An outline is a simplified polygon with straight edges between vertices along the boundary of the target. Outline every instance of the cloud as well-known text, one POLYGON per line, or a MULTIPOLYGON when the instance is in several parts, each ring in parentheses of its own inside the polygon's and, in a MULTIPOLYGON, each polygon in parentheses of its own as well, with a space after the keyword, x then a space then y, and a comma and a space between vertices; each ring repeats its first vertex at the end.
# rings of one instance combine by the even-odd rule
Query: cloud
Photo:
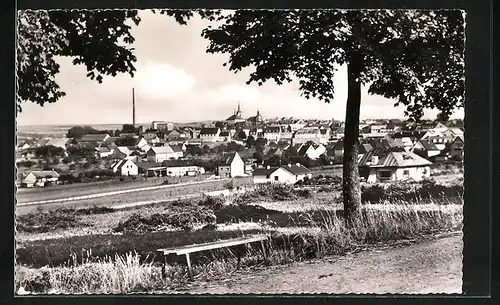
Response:
POLYGON ((179 68, 177 68, 165 63, 157 63, 153 64, 149 63, 144 65, 140 65, 137 70, 137 74, 134 78, 134 82, 137 86, 136 90, 140 93, 142 97, 152 99, 166 99, 176 97, 190 91, 196 85, 196 78, 179 68))

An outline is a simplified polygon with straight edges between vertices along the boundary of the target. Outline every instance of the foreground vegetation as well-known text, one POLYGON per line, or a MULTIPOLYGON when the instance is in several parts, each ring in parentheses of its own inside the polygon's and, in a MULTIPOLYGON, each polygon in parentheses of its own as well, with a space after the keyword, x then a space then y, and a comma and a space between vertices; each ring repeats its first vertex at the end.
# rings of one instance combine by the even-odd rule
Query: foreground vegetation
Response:
MULTIPOLYGON (((346 253, 362 247, 404 239, 412 239, 435 233, 459 230, 462 225, 462 199, 460 193, 444 201, 439 193, 443 191, 451 193, 456 190, 454 185, 433 188, 429 185, 423 187, 433 202, 405 201, 401 199, 390 204, 384 199, 363 206, 361 218, 351 227, 345 227, 340 201, 330 193, 332 201, 322 205, 313 203, 324 202, 317 190, 295 190, 291 187, 279 186, 263 187, 226 201, 209 197, 195 201, 180 201, 153 208, 155 212, 145 213, 140 209, 129 211, 105 234, 36 240, 17 248, 17 259, 16 286, 34 292, 95 293, 115 293, 164 291, 177 291, 186 285, 187 273, 181 258, 178 263, 168 267, 166 277, 162 278, 160 265, 157 261, 155 249, 217 240, 258 233, 269 235, 268 254, 265 260, 257 249, 249 247, 242 261, 242 267, 290 263, 296 261, 346 253)), ((25 230, 23 234, 31 234, 46 227, 52 228, 58 217, 77 227, 84 225, 81 219, 118 214, 116 211, 95 207, 90 209, 64 209, 40 214, 46 216, 18 218, 18 230, 25 230)), ((196 279, 211 279, 227 276, 236 269, 236 259, 230 250, 219 250, 192 256, 196 279)), ((377 190, 385 196, 395 192, 373 187, 371 195, 377 190)), ((407 185, 417 190, 415 185, 407 185)))

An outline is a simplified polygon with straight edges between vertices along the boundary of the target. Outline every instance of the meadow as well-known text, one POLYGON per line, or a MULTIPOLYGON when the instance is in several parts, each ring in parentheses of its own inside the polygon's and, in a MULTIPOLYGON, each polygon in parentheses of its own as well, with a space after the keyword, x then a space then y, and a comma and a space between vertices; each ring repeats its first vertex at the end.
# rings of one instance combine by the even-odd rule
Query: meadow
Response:
MULTIPOLYGON (((453 183, 441 184, 431 181, 424 183, 405 183, 363 186, 362 216, 351 226, 346 226, 342 216, 342 201, 338 184, 312 187, 269 186, 259 187, 242 194, 235 194, 228 197, 209 197, 174 201, 120 210, 97 205, 90 208, 62 208, 52 211, 39 211, 17 216, 17 245, 16 290, 20 287, 32 292, 43 293, 102 293, 169 292, 182 290, 188 283, 187 271, 181 259, 177 264, 167 266, 166 276, 162 277, 161 264, 157 262, 156 249, 218 240, 258 233, 269 235, 268 256, 264 259, 256 248, 249 247, 241 263, 242 268, 285 264, 333 255, 340 255, 372 245, 405 239, 410 240, 439 233, 460 230, 462 225, 463 186, 459 179, 453 183)), ((236 270, 236 257, 229 249, 197 254, 193 258, 195 280, 212 280, 229 275, 236 270)))

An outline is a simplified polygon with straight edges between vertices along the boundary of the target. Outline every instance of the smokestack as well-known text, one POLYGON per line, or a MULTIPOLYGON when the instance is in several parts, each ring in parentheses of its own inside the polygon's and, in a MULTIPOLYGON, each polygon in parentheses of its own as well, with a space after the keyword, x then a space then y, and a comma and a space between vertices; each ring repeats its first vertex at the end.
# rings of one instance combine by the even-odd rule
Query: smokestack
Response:
POLYGON ((135 88, 132 88, 132 102, 133 106, 132 104, 133 108, 133 125, 135 128, 135 88))

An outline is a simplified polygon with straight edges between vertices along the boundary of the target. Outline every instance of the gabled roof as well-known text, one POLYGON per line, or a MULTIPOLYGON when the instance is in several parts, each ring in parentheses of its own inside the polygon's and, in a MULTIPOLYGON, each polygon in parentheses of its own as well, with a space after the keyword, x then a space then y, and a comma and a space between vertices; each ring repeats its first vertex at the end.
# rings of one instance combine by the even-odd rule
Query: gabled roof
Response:
POLYGON ((426 151, 435 150, 439 150, 439 148, 432 142, 425 140, 419 140, 419 142, 423 147, 426 151))
POLYGON ((43 146, 47 145, 47 144, 49 141, 49 139, 40 139, 38 140, 34 143, 33 144, 30 148, 42 147, 43 146))
POLYGON ((46 145, 50 145, 59 147, 63 147, 67 145, 72 139, 68 138, 53 138, 55 139, 50 139, 46 144, 46 145))
POLYGON ((298 164, 293 164, 289 165, 284 165, 280 167, 280 168, 284 169, 289 172, 295 175, 298 175, 310 173, 311 171, 307 168, 301 164, 297 165, 298 164))
POLYGON ((174 151, 170 145, 165 146, 151 147, 149 151, 153 151, 156 154, 164 154, 173 153, 174 151))
POLYGON ((265 133, 277 133, 281 132, 281 127, 279 126, 267 126, 269 127, 265 127, 264 132, 265 133))
POLYGON ((168 146, 172 147, 171 148, 173 152, 183 152, 182 145, 173 144, 168 146))
POLYGON ((163 162, 162 165, 168 167, 166 168, 173 167, 188 167, 195 166, 192 160, 167 160, 163 162))
POLYGON ((280 167, 272 167, 268 168, 264 167, 265 168, 255 168, 252 173, 253 176, 267 176, 269 175, 278 169, 280 167))
POLYGON ((219 128, 203 128, 200 133, 200 135, 212 135, 217 134, 217 133, 219 130, 219 128))
POLYGON ((419 156, 414 153, 405 151, 400 149, 387 149, 375 148, 363 155, 363 156, 359 162, 359 166, 380 167, 405 167, 420 166, 424 166, 432 164, 431 162, 419 156), (375 164, 371 163, 373 159, 372 160, 373 155, 378 157, 378 162, 375 164))
POLYGON ((106 134, 86 134, 78 141, 83 142, 92 142, 103 141, 110 135, 106 134))
POLYGON ((237 154, 237 152, 234 152, 227 154, 224 158, 221 164, 222 165, 231 165, 231 164, 235 158, 237 154))
POLYGON ((55 178, 60 176, 58 173, 52 170, 42 170, 40 171, 31 171, 31 172, 35 177, 40 178, 55 178))
POLYGON ((121 171, 121 170, 123 167, 127 162, 131 162, 132 164, 137 165, 134 162, 128 159, 125 159, 118 161, 117 164, 114 165, 113 168, 116 168, 116 171, 121 171))
POLYGON ((138 167, 142 169, 142 170, 146 170, 154 168, 164 168, 166 167, 161 164, 163 163, 149 162, 140 162, 136 163, 138 167))

